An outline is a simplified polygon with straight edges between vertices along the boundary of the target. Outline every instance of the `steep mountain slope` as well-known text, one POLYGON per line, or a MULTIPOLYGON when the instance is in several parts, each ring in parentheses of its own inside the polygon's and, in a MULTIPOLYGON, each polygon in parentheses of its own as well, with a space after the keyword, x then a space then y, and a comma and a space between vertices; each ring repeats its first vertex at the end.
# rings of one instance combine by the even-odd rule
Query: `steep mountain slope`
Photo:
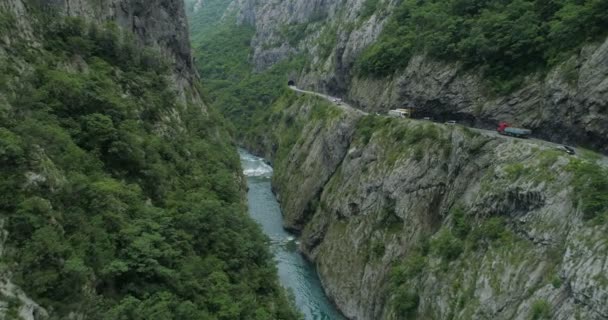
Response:
POLYGON ((533 129, 536 136, 557 142, 570 143, 608 152, 606 79, 608 75, 607 41, 608 19, 606 1, 572 1, 552 2, 523 0, 509 3, 498 1, 432 1, 426 4, 411 1, 373 0, 347 1, 261 1, 237 0, 231 7, 239 24, 253 25, 256 31, 251 43, 254 68, 260 71, 294 55, 305 55, 308 63, 293 76, 301 87, 343 96, 365 110, 384 112, 391 108, 407 106, 416 108, 418 117, 430 116, 442 120, 453 119, 478 127, 491 128, 501 119, 533 129))
POLYGON ((245 143, 273 160, 276 170, 274 185, 284 210, 286 227, 302 232, 302 250, 316 263, 326 291, 347 317, 358 319, 605 319, 608 315, 604 301, 608 296, 607 267, 608 170, 596 162, 598 157, 590 153, 579 157, 572 157, 531 141, 483 135, 462 127, 446 126, 423 121, 401 120, 349 112, 314 97, 292 93, 283 97, 269 110, 274 130, 245 143))
POLYGON ((273 184, 285 216, 285 227, 301 233, 301 249, 315 262, 327 293, 350 319, 607 319, 608 311, 603 303, 608 297, 607 267, 608 171, 590 151, 571 157, 536 142, 482 134, 466 128, 411 120, 401 120, 350 112, 318 98, 286 91, 287 80, 295 80, 297 87, 335 94, 372 113, 403 106, 416 107, 416 116, 461 122, 480 127, 493 127, 499 119, 533 128, 536 136, 558 142, 570 142, 606 152, 608 144, 606 22, 605 1, 495 1, 287 0, 234 0, 221 16, 222 32, 205 39, 199 49, 209 49, 215 39, 232 39, 234 45, 204 52, 209 59, 197 61, 202 70, 215 68, 211 61, 227 62, 208 80, 225 90, 211 101, 236 125, 242 145, 272 161, 276 169, 273 184))
POLYGON ((183 2, 177 0, 125 1, 104 0, 52 1, 9 0, 0 2, 0 228, 0 319, 293 319, 298 317, 277 281, 274 263, 260 229, 245 213, 243 183, 236 149, 221 117, 203 102, 197 73, 193 67, 183 2))

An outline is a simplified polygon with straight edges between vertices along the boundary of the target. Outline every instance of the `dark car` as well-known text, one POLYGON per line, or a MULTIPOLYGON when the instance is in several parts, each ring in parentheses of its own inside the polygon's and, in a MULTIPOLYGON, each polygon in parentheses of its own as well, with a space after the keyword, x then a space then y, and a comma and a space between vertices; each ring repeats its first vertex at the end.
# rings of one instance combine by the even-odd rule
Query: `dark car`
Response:
POLYGON ((563 145, 562 146, 558 146, 557 149, 565 152, 571 155, 575 155, 576 154, 575 150, 571 147, 563 145))

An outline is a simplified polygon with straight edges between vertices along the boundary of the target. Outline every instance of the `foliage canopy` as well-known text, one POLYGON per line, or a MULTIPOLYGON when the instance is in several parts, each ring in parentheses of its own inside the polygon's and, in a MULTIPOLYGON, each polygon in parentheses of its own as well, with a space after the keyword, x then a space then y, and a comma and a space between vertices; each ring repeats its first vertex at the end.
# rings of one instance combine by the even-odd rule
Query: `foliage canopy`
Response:
POLYGON ((245 213, 238 176, 239 160, 221 117, 195 100, 182 97, 172 83, 169 64, 153 51, 136 47, 132 38, 114 25, 96 26, 74 18, 40 17, 44 23, 35 27, 42 47, 33 47, 7 29, 0 30, 2 40, 9 36, 12 42, 0 59, 1 80, 0 119, 0 208, 8 233, 5 259, 14 276, 13 280, 35 300, 61 318, 74 311, 90 319, 292 319, 297 317, 276 278, 275 266, 265 238, 257 226, 245 213))
POLYGON ((597 40, 608 33, 608 2, 601 0, 517 0, 513 1, 493 0, 433 0, 427 1, 403 0, 394 13, 378 41, 369 47, 358 59, 358 70, 362 75, 385 76, 405 67, 413 55, 423 53, 440 60, 458 60, 468 67, 480 67, 498 90, 507 92, 531 71, 542 70, 567 58, 584 43, 597 40))

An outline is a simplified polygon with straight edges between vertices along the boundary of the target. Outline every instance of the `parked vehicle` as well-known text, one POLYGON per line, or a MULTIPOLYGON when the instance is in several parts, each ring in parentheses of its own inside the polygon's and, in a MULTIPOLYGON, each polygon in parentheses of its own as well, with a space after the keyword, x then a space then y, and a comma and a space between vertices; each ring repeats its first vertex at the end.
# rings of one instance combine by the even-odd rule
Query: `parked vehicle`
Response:
POLYGON ((497 131, 499 134, 522 138, 527 138, 531 135, 532 131, 528 129, 512 127, 511 125, 506 122, 500 122, 497 131))
POLYGON ((561 145, 556 147, 557 150, 563 151, 569 154, 570 155, 575 155, 576 153, 573 148, 565 145, 561 145))
POLYGON ((456 123, 456 121, 452 120, 445 122, 445 124, 450 125, 455 125, 456 123))
POLYGON ((424 117, 423 120, 429 121, 433 120, 429 117, 424 117))
POLYGON ((404 115, 400 112, 396 110, 389 110, 388 115, 392 117, 399 118, 404 118, 404 115))
POLYGON ((399 109, 395 109, 397 110, 389 110, 388 115, 392 117, 400 118, 404 118, 409 117, 409 113, 405 112, 406 111, 399 109))

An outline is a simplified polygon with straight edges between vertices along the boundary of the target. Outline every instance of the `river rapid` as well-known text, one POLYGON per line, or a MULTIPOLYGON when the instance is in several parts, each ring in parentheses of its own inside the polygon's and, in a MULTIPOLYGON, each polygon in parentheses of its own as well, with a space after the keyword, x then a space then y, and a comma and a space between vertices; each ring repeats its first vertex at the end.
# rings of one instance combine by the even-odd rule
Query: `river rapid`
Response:
POLYGON ((265 163, 263 159, 255 156, 242 149, 239 152, 244 173, 247 177, 248 189, 248 206, 250 216, 260 225, 264 233, 271 239, 271 249, 274 254, 281 284, 293 293, 297 305, 307 320, 341 320, 345 319, 328 299, 323 290, 314 266, 304 258, 297 248, 297 239, 282 228, 282 216, 280 207, 271 189, 272 167, 265 163))

